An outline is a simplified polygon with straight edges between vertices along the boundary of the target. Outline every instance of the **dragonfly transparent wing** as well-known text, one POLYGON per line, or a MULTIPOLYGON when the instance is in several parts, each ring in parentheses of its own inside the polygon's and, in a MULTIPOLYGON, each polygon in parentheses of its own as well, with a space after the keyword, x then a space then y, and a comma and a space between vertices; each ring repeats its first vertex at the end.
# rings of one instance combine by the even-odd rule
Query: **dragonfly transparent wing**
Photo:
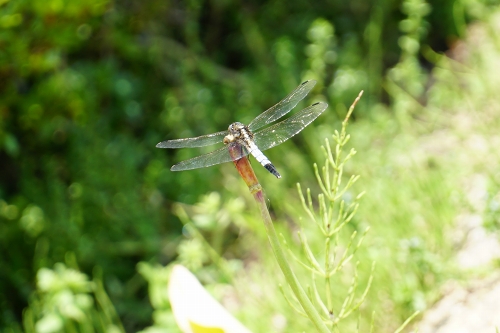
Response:
POLYGON ((232 150, 236 153, 234 157, 236 160, 248 155, 248 151, 242 146, 235 142, 233 142, 210 153, 204 154, 191 159, 180 162, 171 167, 171 171, 178 171, 194 169, 198 168, 207 167, 214 165, 232 161, 233 159, 230 154, 229 151, 230 148, 236 148, 232 150))
POLYGON ((251 131, 254 131, 262 127, 275 121, 285 115, 299 103, 312 89, 315 86, 316 82, 315 80, 309 80, 304 82, 300 85, 286 97, 278 103, 262 113, 253 120, 248 126, 251 131))
POLYGON ((157 148, 186 148, 201 147, 223 142, 224 137, 228 134, 227 130, 215 133, 197 137, 180 139, 173 140, 169 140, 161 142, 156 145, 157 148))
POLYGON ((282 143, 295 135, 301 131, 313 121, 327 108, 328 104, 322 102, 318 102, 302 110, 293 116, 274 125, 264 129, 254 134, 254 142, 261 151, 269 149, 282 143))

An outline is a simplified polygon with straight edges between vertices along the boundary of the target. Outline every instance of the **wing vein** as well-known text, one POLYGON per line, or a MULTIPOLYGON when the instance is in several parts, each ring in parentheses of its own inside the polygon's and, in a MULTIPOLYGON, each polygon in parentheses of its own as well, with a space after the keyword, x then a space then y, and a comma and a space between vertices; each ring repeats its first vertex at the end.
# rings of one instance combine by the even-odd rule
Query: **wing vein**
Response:
MULTIPOLYGON (((198 156, 178 163, 172 166, 171 170, 176 171, 189 170, 198 168, 207 167, 214 165, 232 161, 233 159, 229 152, 230 146, 227 145, 209 153, 198 156)), ((235 142, 229 144, 233 147, 238 148, 234 151, 240 151, 240 155, 235 158, 238 159, 244 156, 249 155, 247 149, 235 142)))
POLYGON ((254 131, 266 125, 271 123, 287 114, 291 110, 309 93, 316 84, 316 80, 309 80, 304 82, 300 85, 293 91, 278 103, 262 113, 253 120, 248 126, 250 130, 254 131))
POLYGON ((254 134, 254 142, 261 151, 266 150, 281 144, 301 131, 319 116, 327 107, 329 105, 323 102, 318 102, 300 111, 296 114, 280 122, 262 130, 254 134))
POLYGON ((222 143, 224 138, 228 133, 227 131, 223 131, 215 133, 197 137, 180 139, 163 141, 156 145, 157 148, 188 148, 201 147, 210 145, 218 143, 222 143))

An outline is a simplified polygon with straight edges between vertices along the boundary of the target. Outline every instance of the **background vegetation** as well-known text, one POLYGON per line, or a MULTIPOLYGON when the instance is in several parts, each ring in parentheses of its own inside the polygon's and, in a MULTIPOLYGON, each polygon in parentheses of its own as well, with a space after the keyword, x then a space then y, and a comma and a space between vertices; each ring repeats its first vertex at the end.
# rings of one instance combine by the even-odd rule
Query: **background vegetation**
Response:
MULTIPOLYGON (((279 227, 291 244, 297 244, 295 232, 304 214, 294 184, 298 182, 318 193, 311 164, 324 160, 320 145, 338 129, 347 109, 362 88, 366 91, 355 112, 349 145, 359 151, 344 172, 363 176, 349 195, 367 191, 351 229, 372 228, 357 256, 360 263, 360 285, 367 282, 373 260, 377 262, 373 285, 360 315, 362 325, 369 325, 372 311, 376 310, 375 330, 391 331, 416 310, 425 308, 437 297, 439 285, 451 277, 464 276, 449 262, 455 248, 450 236, 455 218, 469 206, 463 181, 471 174, 484 174, 487 186, 482 208, 470 207, 484 215, 492 231, 499 226, 499 175, 496 168, 499 156, 487 139, 485 149, 466 144, 471 136, 494 137, 498 102, 494 103, 498 47, 492 33, 499 3, 485 0, 429 1, 424 0, 251 2, 215 1, 0 0, 0 328, 6 332, 32 331, 40 318, 51 312, 55 316, 42 327, 49 333, 60 318, 66 325, 74 319, 79 330, 92 326, 134 332, 153 324, 175 331, 166 303, 152 300, 156 315, 148 297, 148 288, 166 279, 162 266, 177 260, 189 267, 219 296, 231 294, 239 300, 232 311, 254 332, 308 330, 308 320, 294 315, 279 292, 276 267, 252 201, 231 164, 174 174, 168 170, 172 164, 205 151, 201 149, 172 151, 154 149, 156 142, 219 131, 235 120, 247 122, 278 101, 305 79, 315 79, 319 82, 304 104, 324 99, 331 107, 299 136, 267 154, 284 177, 278 181, 262 169, 257 169, 279 227), (462 44, 470 23, 482 22, 489 27, 477 45, 462 58, 466 66, 439 55, 462 44), (224 271, 208 256, 200 237, 189 237, 182 226, 189 220, 195 223, 216 253, 227 260, 224 271), (54 310, 62 299, 75 306, 67 313, 54 310), (72 291, 61 297, 60 290, 72 291)), ((310 243, 323 241, 311 231, 310 243)), ((347 277, 339 277, 339 286, 348 286, 347 277)), ((355 328, 355 318, 344 327, 355 328)))

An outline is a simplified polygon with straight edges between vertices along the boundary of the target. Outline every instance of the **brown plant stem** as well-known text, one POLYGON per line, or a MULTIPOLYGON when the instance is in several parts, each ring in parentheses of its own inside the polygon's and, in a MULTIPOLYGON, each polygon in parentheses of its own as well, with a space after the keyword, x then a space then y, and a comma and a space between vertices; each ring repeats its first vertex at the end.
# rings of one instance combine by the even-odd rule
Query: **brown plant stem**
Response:
POLYGON ((278 236, 272 222, 265 200, 262 189, 247 157, 237 159, 240 155, 242 147, 228 145, 228 148, 236 168, 248 187, 251 193, 259 206, 266 231, 274 254, 287 282, 291 288, 300 304, 319 332, 324 333, 331 333, 299 283, 286 258, 283 250, 280 244, 278 236))

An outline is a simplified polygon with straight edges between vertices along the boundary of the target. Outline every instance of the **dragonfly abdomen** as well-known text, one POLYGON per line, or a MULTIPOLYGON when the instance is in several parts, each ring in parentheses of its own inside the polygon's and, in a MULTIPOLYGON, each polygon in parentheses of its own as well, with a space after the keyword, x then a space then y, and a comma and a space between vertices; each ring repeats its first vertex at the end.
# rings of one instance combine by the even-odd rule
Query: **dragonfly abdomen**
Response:
POLYGON ((281 178, 281 176, 275 167, 270 161, 258 148, 253 141, 250 141, 248 145, 249 152, 253 155, 255 159, 271 173, 277 177, 277 178, 281 178))

